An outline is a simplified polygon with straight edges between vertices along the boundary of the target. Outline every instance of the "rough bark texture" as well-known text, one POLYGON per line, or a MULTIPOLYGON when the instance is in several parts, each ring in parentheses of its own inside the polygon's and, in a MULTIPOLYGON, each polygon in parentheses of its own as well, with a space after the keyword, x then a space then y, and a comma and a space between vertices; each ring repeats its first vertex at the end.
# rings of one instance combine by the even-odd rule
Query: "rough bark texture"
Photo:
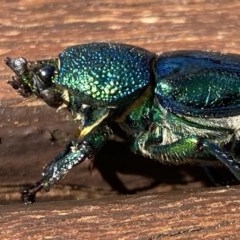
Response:
MULTIPOLYGON (((39 195, 39 203, 31 206, 13 204, 19 201, 19 189, 24 185, 38 180, 43 166, 52 159, 64 146, 74 134, 77 126, 71 119, 71 115, 64 112, 57 112, 35 98, 25 99, 18 95, 7 83, 13 73, 4 65, 3 60, 6 56, 15 57, 23 56, 30 60, 55 57, 67 46, 95 41, 116 41, 140 46, 154 52, 161 52, 182 49, 200 49, 227 52, 240 53, 240 34, 238 30, 240 26, 240 2, 226 0, 210 1, 204 0, 120 1, 50 1, 26 1, 1 1, 0 27, 1 31, 0 46, 0 203, 5 206, 0 206, 0 239, 19 238, 39 239, 43 238, 58 239, 74 239, 79 238, 96 239, 237 239, 239 234, 239 205, 237 188, 206 190, 210 183, 203 170, 197 167, 183 167, 163 166, 150 160, 135 156, 129 152, 124 144, 109 142, 100 153, 92 170, 92 163, 87 162, 77 167, 49 193, 39 195), (143 195, 123 196, 119 197, 118 193, 134 193, 144 191, 143 195), (63 202, 49 202, 53 200, 66 200, 63 202), (192 193, 186 189, 194 189, 192 193)), ((216 170, 226 176, 226 169, 216 170)))

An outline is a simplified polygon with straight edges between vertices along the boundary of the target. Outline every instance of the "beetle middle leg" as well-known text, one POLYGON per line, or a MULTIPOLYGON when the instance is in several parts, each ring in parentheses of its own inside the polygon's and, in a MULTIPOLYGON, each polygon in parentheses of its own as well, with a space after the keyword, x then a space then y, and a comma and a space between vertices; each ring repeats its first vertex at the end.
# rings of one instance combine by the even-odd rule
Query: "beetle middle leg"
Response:
POLYGON ((149 154, 145 154, 154 159, 167 163, 167 162, 177 164, 181 164, 189 162, 188 158, 196 157, 196 154, 203 152, 209 155, 209 154, 213 156, 217 159, 232 172, 232 173, 240 182, 240 162, 233 157, 229 152, 209 140, 200 138, 196 136, 188 136, 190 137, 185 137, 179 140, 169 144, 162 145, 158 143, 145 142, 144 147, 144 152, 142 149, 138 149, 141 151, 149 154))

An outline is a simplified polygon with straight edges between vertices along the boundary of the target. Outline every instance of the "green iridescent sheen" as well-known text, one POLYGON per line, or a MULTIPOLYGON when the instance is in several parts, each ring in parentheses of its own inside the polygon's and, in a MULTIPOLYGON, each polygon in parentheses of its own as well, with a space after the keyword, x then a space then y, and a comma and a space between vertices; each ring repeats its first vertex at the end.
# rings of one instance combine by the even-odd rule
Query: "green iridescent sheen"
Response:
POLYGON ((166 53, 160 56, 155 63, 155 71, 157 83, 155 91, 163 105, 177 112, 189 115, 202 116, 216 116, 214 117, 232 116, 240 114, 240 59, 233 55, 227 55, 216 53, 197 51, 180 51, 176 52, 166 53))
POLYGON ((92 99, 112 103, 121 101, 132 94, 133 95, 149 83, 151 76, 151 72, 149 71, 151 58, 152 59, 155 55, 143 49, 124 44, 106 43, 92 43, 68 48, 59 55, 60 63, 59 75, 56 81, 56 83, 60 84, 77 94, 88 96, 92 99))
POLYGON ((77 137, 66 146, 65 150, 46 166, 41 179, 29 188, 22 192, 22 199, 34 203, 36 193, 41 189, 49 190, 51 186, 65 176, 69 170, 86 159, 92 159, 107 141, 120 131, 133 152, 138 153, 166 164, 177 164, 192 163, 224 165, 240 182, 240 150, 240 55, 215 53, 204 51, 177 51, 156 55, 144 49, 124 44, 112 43, 91 43, 68 48, 59 54, 59 66, 56 59, 48 59, 31 62, 21 58, 13 59, 7 58, 6 63, 16 74, 9 83, 24 96, 35 95, 43 100, 50 106, 60 109, 66 109, 74 114, 79 124, 80 131, 77 137))

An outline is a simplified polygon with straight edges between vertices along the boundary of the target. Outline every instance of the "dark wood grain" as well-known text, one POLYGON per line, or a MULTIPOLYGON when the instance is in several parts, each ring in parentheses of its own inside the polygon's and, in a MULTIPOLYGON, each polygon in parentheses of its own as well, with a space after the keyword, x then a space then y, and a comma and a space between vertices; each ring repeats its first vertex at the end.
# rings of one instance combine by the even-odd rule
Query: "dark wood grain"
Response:
POLYGON ((19 201, 19 191, 24 184, 28 184, 38 179, 44 166, 60 151, 75 133, 77 125, 72 120, 72 116, 64 112, 59 113, 34 98, 24 99, 15 92, 7 83, 12 74, 3 61, 6 56, 15 57, 23 56, 30 60, 55 57, 67 46, 95 41, 116 41, 136 45, 157 53, 180 49, 200 49, 227 52, 240 53, 240 2, 232 0, 209 1, 205 0, 119 1, 48 1, 47 0, 1 1, 0 28, 0 142, 0 204, 10 204, 0 208, 2 228, 8 229, 4 235, 6 239, 13 235, 17 239, 21 234, 21 227, 30 237, 34 232, 39 238, 43 232, 40 227, 49 231, 49 236, 53 236, 57 231, 57 239, 65 239, 81 234, 90 240, 91 233, 96 239, 103 235, 108 239, 144 239, 148 237, 154 239, 196 239, 201 237, 211 239, 227 237, 231 239, 230 232, 235 238, 239 232, 237 189, 225 191, 217 189, 213 191, 204 190, 210 183, 203 170, 197 167, 183 167, 163 166, 149 160, 134 156, 128 151, 125 145, 110 142, 100 153, 93 170, 91 162, 87 162, 76 168, 48 194, 43 193, 39 195, 39 205, 29 206, 11 205, 19 201), (138 200, 138 194, 118 201, 113 197, 119 196, 117 192, 128 193, 142 192, 148 194, 166 191, 166 195, 147 195, 138 200), (53 200, 89 199, 100 198, 100 201, 84 202, 44 203, 53 200), (178 192, 193 188, 201 191, 193 198, 178 192), (59 222, 66 223, 66 232, 54 228, 59 222), (115 212, 108 211, 112 206, 125 214, 114 217, 115 212), (205 204, 216 204, 215 210, 205 211, 205 204), (171 203, 175 206, 185 206, 184 210, 176 207, 171 211, 171 203), (149 197, 154 204, 147 205, 145 199, 149 197), (152 213, 158 212, 158 217, 152 217, 152 213), (112 223, 110 231, 107 225, 108 221, 112 223), (139 213, 137 209, 138 204, 142 205, 139 213), (86 209, 92 209, 91 215, 86 209), (162 197, 166 200, 158 202, 162 197), (31 220, 33 228, 29 228, 31 220), (18 224, 11 229, 13 223, 18 224), (7 211, 12 212, 8 217, 7 211), (71 228, 72 223, 77 227, 71 228), (150 215, 151 221, 147 222, 150 215), (76 217, 72 217, 76 211, 76 217), (197 209, 198 215, 194 215, 197 209), (216 193, 219 198, 215 198, 216 193))

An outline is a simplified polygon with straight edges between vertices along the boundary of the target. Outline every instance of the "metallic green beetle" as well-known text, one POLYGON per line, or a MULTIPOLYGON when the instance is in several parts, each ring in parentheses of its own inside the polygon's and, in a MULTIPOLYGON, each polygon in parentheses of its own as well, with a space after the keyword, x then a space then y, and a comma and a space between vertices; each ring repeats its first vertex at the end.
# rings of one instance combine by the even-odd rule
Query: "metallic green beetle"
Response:
POLYGON ((16 73, 10 83, 19 93, 26 97, 34 94, 45 101, 48 105, 57 108, 65 108, 77 116, 81 130, 79 137, 68 144, 65 150, 50 163, 43 172, 41 180, 22 192, 22 200, 29 202, 34 202, 36 193, 41 189, 49 190, 52 185, 63 177, 71 168, 89 158, 93 157, 113 133, 109 123, 115 122, 125 131, 131 140, 131 150, 135 152, 167 164, 179 164, 195 162, 222 163, 240 180, 240 172, 237 151, 240 141, 239 133, 240 121, 240 56, 236 55, 199 51, 180 51, 165 53, 157 55, 139 47, 124 44, 103 42, 80 45, 67 48, 55 59, 28 61, 23 58, 6 58, 5 63, 16 73))

